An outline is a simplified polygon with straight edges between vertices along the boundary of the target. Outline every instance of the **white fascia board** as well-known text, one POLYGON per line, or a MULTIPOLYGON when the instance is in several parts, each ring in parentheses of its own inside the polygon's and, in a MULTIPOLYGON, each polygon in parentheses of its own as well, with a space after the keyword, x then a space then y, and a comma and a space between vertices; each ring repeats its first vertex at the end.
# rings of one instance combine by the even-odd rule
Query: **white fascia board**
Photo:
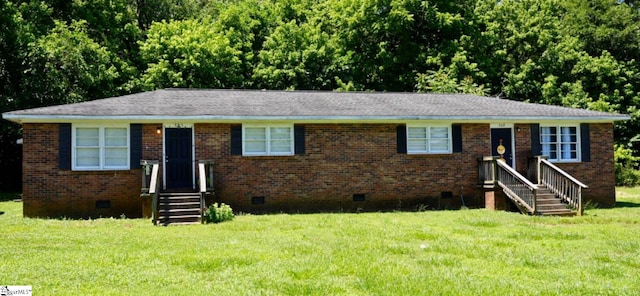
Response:
POLYGON ((511 122, 522 123, 556 121, 589 122, 611 122, 631 119, 627 115, 607 116, 583 117, 577 116, 565 117, 526 116, 520 117, 514 116, 510 117, 500 116, 219 116, 213 115, 179 116, 138 115, 106 116, 68 115, 17 115, 4 113, 2 118, 18 123, 49 123, 91 121, 112 121, 146 123, 152 123, 176 121, 201 122, 269 122, 279 121, 288 122, 294 121, 301 123, 352 123, 356 122, 367 123, 401 122, 414 121, 439 121, 488 123, 497 122, 511 122))

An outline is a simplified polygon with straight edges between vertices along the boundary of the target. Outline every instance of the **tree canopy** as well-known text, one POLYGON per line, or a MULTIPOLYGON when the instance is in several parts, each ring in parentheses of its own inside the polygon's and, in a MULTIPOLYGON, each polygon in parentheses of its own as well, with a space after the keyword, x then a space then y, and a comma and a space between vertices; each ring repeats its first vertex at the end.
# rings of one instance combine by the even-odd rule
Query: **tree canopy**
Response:
MULTIPOLYGON (((10 0, 0 2, 0 111, 75 102, 167 87, 404 91, 411 92, 459 92, 501 97, 509 99, 630 114, 633 120, 615 124, 615 134, 618 145, 628 155, 640 156, 640 19, 638 1, 598 0, 460 0, 147 0, 71 1, 49 0, 10 0)), ((3 121, 0 125, 0 165, 15 166, 19 127, 3 121)), ((0 180, 0 190, 10 181, 0 180)))

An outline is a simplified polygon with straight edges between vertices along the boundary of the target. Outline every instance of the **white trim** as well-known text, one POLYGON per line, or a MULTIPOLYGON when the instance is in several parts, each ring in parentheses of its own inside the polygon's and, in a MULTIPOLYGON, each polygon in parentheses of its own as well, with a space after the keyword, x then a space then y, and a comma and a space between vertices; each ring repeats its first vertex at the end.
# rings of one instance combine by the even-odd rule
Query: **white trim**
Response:
POLYGON ((589 123, 605 123, 624 120, 631 120, 630 116, 622 115, 600 116, 566 116, 555 117, 533 116, 506 116, 502 115, 484 116, 414 116, 406 115, 384 116, 251 116, 229 115, 133 115, 101 116, 79 115, 16 115, 4 113, 2 118, 18 123, 52 123, 78 121, 120 121, 142 123, 153 123, 170 121, 207 123, 211 122, 230 123, 243 123, 251 121, 262 122, 287 121, 294 121, 300 123, 351 123, 355 122, 368 123, 382 123, 387 122, 402 123, 408 121, 433 121, 433 120, 454 122, 493 123, 502 121, 513 123, 548 122, 567 121, 589 123))
MULTIPOLYGON (((553 127, 557 128, 556 135, 558 138, 555 144, 558 145, 557 158, 553 159, 549 158, 548 160, 553 163, 578 163, 582 162, 582 154, 581 150, 582 146, 581 132, 581 128, 580 123, 573 122, 575 123, 567 123, 545 124, 540 124, 540 137, 542 137, 542 127, 553 127), (562 159, 561 156, 562 151, 561 146, 561 127, 572 127, 576 129, 576 159, 562 159)), ((541 138, 540 140, 541 150, 543 145, 541 138)))
POLYGON ((91 124, 73 123, 71 131, 71 163, 73 171, 102 171, 125 170, 130 170, 131 155, 131 144, 130 125, 126 124, 91 124), (77 166, 76 161, 77 163, 76 155, 77 151, 76 140, 76 130, 79 128, 89 128, 98 129, 98 137, 99 142, 97 147, 99 152, 99 165, 96 167, 87 167, 77 166), (105 165, 105 135, 104 131, 108 128, 122 128, 126 129, 126 157, 127 161, 126 166, 112 166, 110 167, 105 165))
POLYGON ((490 128, 509 128, 513 129, 514 127, 514 123, 510 122, 511 123, 495 123, 495 122, 490 124, 490 128))
POLYGON ((406 123, 406 138, 407 154, 416 155, 422 154, 437 155, 444 155, 453 153, 453 144, 452 125, 440 123, 428 124, 406 123), (427 133, 426 138, 427 143, 432 139, 430 136, 430 128, 435 128, 433 127, 447 128, 447 138, 448 144, 447 151, 440 151, 432 152, 428 147, 424 150, 409 150, 409 128, 425 128, 427 133))
POLYGON ((284 124, 273 123, 269 124, 242 124, 242 156, 290 156, 295 155, 295 144, 294 127, 293 123, 289 124, 284 124), (264 128, 265 132, 265 144, 266 152, 247 152, 246 145, 247 140, 246 137, 246 128, 264 128), (288 152, 275 152, 271 151, 271 128, 288 128, 290 131, 289 136, 290 148, 288 152))
POLYGON ((163 128, 189 128, 193 129, 194 124, 192 123, 164 123, 163 126, 163 128))

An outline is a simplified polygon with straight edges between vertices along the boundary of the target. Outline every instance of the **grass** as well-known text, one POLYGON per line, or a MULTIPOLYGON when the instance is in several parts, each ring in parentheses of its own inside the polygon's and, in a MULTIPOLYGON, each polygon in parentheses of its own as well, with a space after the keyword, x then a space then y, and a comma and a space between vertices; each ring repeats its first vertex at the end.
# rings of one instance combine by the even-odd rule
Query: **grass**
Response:
POLYGON ((31 285, 35 295, 183 295, 187 294, 258 295, 533 295, 639 295, 640 284, 640 188, 618 188, 619 207, 612 209, 589 209, 584 217, 531 217, 513 213, 476 210, 380 213, 238 216, 231 222, 208 225, 155 227, 146 219, 48 220, 22 218, 21 203, 13 201, 0 202, 0 230, 0 285, 31 285))

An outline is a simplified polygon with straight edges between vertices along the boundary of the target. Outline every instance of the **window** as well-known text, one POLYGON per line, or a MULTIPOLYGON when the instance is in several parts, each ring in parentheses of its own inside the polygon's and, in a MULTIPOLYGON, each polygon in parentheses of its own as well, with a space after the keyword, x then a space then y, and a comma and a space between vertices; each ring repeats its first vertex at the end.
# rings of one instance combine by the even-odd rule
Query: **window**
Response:
POLYGON ((407 126, 407 152, 411 154, 438 154, 451 153, 452 151, 451 144, 452 146, 451 135, 451 127, 443 125, 442 126, 432 125, 430 126, 407 126))
POLYGON ((129 134, 128 127, 124 126, 120 127, 106 127, 74 126, 72 138, 73 142, 72 157, 74 170, 104 170, 113 169, 118 170, 129 169, 129 134))
POLYGON ((579 145, 578 126, 541 126, 540 131, 540 140, 542 148, 542 155, 549 157, 550 161, 568 162, 575 161, 579 161, 579 145))
POLYGON ((256 156, 281 155, 294 155, 294 140, 293 125, 245 125, 243 128, 243 155, 256 156))

